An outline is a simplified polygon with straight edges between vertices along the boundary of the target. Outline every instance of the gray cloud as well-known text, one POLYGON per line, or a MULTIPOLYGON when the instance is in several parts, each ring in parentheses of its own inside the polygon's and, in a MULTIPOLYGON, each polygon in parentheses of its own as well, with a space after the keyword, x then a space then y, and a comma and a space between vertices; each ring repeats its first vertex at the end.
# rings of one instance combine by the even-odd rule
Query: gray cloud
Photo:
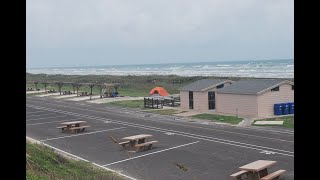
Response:
POLYGON ((27 63, 31 66, 41 66, 72 65, 76 62, 82 65, 90 65, 85 61, 89 59, 92 64, 128 64, 149 62, 153 60, 171 61, 175 58, 177 62, 185 62, 196 61, 201 58, 208 60, 232 59, 269 58, 293 58, 293 0, 270 0, 266 1, 248 0, 235 1, 231 0, 163 0, 159 1, 139 0, 27 0, 27 63))

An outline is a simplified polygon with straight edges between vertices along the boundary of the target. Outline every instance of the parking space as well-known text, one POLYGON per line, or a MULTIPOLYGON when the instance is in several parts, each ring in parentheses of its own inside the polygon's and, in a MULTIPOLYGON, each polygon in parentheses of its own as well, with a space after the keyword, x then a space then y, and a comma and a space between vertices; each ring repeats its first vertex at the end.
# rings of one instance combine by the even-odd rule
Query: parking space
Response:
MULTIPOLYGON (((156 123, 144 121, 147 124, 139 124, 118 120, 98 117, 91 114, 81 115, 78 113, 61 110, 36 106, 27 106, 26 122, 27 136, 45 143, 56 148, 83 158, 104 167, 112 169, 127 175, 136 179, 228 179, 230 174, 235 172, 239 166, 249 163, 258 159, 276 160, 279 164, 278 168, 289 170, 287 174, 283 176, 287 179, 293 179, 293 152, 288 150, 278 149, 273 150, 267 148, 272 153, 261 153, 266 147, 260 147, 253 144, 248 146, 249 139, 259 138, 254 136, 249 136, 242 142, 226 140, 230 133, 222 131, 208 131, 204 128, 197 128, 191 133, 187 131, 193 127, 187 126, 182 126, 186 129, 168 130, 168 127, 158 127, 156 123), (140 152, 128 152, 123 150, 120 145, 113 142, 110 138, 110 136, 119 142, 124 141, 120 138, 140 134, 150 134, 154 136, 147 140, 155 140, 160 142, 154 144, 152 149, 140 152), (60 123, 68 121, 87 121, 88 128, 83 132, 71 134, 62 132, 58 127, 60 123)), ((284 141, 284 146, 290 145, 287 149, 291 149, 291 143, 284 141)), ((260 138, 267 145, 269 140, 264 138, 260 138)), ((238 136, 244 136, 240 132, 238 136)), ((170 129, 176 128, 173 125, 170 129)))

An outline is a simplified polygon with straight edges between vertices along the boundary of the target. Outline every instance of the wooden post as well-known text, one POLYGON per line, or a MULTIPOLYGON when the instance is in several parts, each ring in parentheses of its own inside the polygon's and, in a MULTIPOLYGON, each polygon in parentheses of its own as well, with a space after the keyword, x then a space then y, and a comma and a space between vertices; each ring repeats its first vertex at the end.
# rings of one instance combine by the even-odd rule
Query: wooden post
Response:
POLYGON ((34 82, 35 86, 35 90, 39 89, 37 87, 38 81, 36 81, 34 82))
POLYGON ((102 95, 102 89, 103 89, 102 85, 98 85, 100 92, 100 98, 102 99, 103 98, 102 95))
POLYGON ((73 93, 75 93, 75 86, 77 85, 73 84, 72 85, 73 89, 73 93))
POLYGON ((65 85, 61 82, 56 83, 57 87, 58 86, 60 94, 61 95, 62 86, 65 85))
POLYGON ((80 84, 76 84, 77 97, 78 95, 79 97, 79 92, 78 92, 80 87, 82 86, 80 84))
POLYGON ((93 84, 89 85, 89 86, 91 90, 90 95, 92 95, 92 90, 94 86, 94 84, 93 84))
POLYGON ((94 86, 94 84, 91 84, 89 85, 90 89, 90 101, 91 99, 92 93, 92 89, 94 86))
POLYGON ((47 93, 46 89, 48 84, 47 82, 43 82, 42 84, 44 85, 45 93, 47 93))
POLYGON ((152 108, 154 108, 154 104, 153 99, 152 97, 152 108))

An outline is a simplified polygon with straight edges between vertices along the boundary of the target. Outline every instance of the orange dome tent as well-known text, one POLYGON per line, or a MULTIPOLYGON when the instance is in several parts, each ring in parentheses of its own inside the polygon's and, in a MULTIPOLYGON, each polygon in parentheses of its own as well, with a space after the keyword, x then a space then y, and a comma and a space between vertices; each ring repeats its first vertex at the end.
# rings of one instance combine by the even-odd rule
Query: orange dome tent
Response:
POLYGON ((169 96, 170 95, 164 88, 160 87, 156 87, 152 89, 149 94, 152 95, 159 94, 157 95, 164 96, 169 96))

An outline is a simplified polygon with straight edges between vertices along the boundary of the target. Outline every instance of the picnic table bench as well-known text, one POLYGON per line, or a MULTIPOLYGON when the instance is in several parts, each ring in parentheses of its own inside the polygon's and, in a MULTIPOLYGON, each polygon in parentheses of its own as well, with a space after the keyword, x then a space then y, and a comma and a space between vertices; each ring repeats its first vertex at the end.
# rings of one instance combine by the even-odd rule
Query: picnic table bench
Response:
POLYGON ((64 90, 63 95, 66 95, 73 94, 73 92, 69 91, 65 91, 64 90))
POLYGON ((89 96, 88 92, 80 92, 79 96, 89 96))
POLYGON ((51 93, 56 93, 57 92, 54 88, 53 90, 49 90, 46 92, 51 93))
POLYGON ((262 160, 258 160, 240 167, 238 168, 242 171, 240 171, 229 176, 235 179, 240 180, 244 174, 245 175, 246 175, 248 180, 276 180, 278 179, 280 175, 284 174, 287 171, 283 170, 279 170, 274 172, 270 174, 268 174, 268 169, 271 165, 272 166, 277 163, 276 161, 262 160))
POLYGON ((138 151, 149 149, 148 150, 152 148, 152 144, 157 143, 159 142, 157 141, 153 141, 145 142, 145 139, 153 136, 149 134, 139 134, 141 135, 136 135, 122 138, 123 140, 127 140, 128 141, 120 142, 119 145, 122 145, 124 148, 127 144, 129 147, 129 149, 133 149, 137 152, 138 151))
POLYGON ((82 125, 87 122, 85 121, 73 121, 69 122, 64 122, 59 124, 63 125, 56 128, 63 130, 61 131, 63 132, 68 131, 72 133, 79 132, 84 132, 86 127, 87 128, 91 126, 86 125, 82 125))
POLYGON ((261 178, 261 180, 278 180, 280 176, 281 175, 285 173, 287 171, 285 170, 278 170, 270 174, 268 174, 268 175, 261 178))
POLYGON ((134 145, 136 146, 134 147, 138 150, 136 151, 142 151, 148 149, 146 150, 150 150, 151 149, 153 144, 156 143, 158 143, 158 141, 151 141, 147 142, 134 145))
POLYGON ((243 175, 246 175, 247 176, 248 171, 244 170, 242 170, 240 171, 235 173, 229 176, 232 177, 234 179, 238 180, 242 180, 243 175))

